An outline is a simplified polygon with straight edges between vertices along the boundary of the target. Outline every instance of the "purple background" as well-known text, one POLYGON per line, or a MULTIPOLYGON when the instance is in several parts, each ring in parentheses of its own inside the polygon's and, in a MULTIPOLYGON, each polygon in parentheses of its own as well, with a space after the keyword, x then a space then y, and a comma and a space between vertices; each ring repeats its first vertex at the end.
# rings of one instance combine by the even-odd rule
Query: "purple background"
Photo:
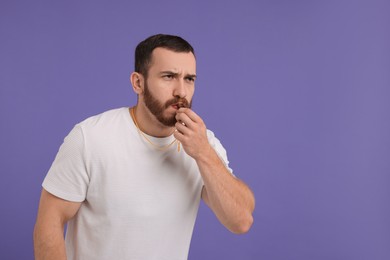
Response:
POLYGON ((230 233, 221 226, 207 207, 201 206, 188 259, 308 259, 376 259, 390 259, 390 155, 390 1, 134 1, 1 1, 0 5, 0 190, 1 208, 0 259, 33 259, 32 234, 42 181, 63 139, 75 124, 85 118, 112 108, 134 105, 136 98, 127 79, 133 68, 133 51, 138 42, 155 33, 179 34, 192 43, 197 53, 198 76, 194 108, 226 146, 234 172, 253 188, 257 202, 254 225, 248 234, 237 236, 230 233))

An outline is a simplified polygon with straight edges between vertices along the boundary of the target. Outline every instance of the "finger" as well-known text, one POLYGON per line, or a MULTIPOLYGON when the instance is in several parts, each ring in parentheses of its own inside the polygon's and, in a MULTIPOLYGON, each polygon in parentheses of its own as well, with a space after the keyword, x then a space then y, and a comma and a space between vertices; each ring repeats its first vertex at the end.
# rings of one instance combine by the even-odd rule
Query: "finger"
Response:
POLYGON ((193 129, 195 122, 194 122, 184 113, 179 113, 177 114, 176 115, 176 119, 177 121, 185 126, 189 127, 189 128, 193 129))
POLYGON ((185 125, 181 122, 177 122, 175 125, 177 131, 178 131, 184 135, 189 133, 191 130, 185 125))
POLYGON ((182 133, 178 130, 174 131, 174 134, 173 134, 176 139, 182 143, 183 143, 184 139, 185 138, 183 133, 182 133))
POLYGON ((186 114, 192 121, 197 122, 203 122, 203 121, 200 116, 195 113, 194 111, 189 108, 181 108, 176 112, 180 114, 182 113, 186 114))

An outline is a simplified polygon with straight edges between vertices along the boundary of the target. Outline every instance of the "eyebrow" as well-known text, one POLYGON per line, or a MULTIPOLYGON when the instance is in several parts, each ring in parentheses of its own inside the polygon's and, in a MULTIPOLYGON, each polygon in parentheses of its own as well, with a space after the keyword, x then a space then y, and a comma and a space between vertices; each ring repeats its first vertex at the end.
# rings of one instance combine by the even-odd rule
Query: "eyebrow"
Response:
MULTIPOLYGON (((160 72, 161 76, 163 74, 167 74, 175 76, 178 76, 180 73, 175 72, 171 71, 164 71, 160 72)), ((196 74, 186 74, 185 77, 197 78, 195 77, 197 77, 196 74)))

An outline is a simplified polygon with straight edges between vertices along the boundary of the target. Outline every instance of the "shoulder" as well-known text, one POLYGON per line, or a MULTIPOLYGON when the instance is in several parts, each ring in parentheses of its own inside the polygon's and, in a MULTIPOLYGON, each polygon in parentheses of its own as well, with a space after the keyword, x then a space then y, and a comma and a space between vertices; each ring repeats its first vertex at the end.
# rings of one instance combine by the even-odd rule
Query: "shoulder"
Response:
POLYGON ((70 135, 75 134, 82 137, 83 139, 87 138, 99 138, 97 139, 106 138, 109 136, 116 136, 117 132, 128 128, 128 123, 129 119, 128 108, 124 107, 116 109, 109 110, 104 112, 90 117, 86 119, 75 125, 70 134, 70 135))
POLYGON ((225 149, 224 148, 219 139, 215 136, 214 132, 208 129, 207 130, 207 134, 208 140, 211 146, 220 153, 220 152, 224 152, 225 149))
POLYGON ((214 143, 220 143, 219 139, 215 136, 214 132, 208 129, 207 130, 207 135, 209 143, 213 146, 216 144, 214 143))
POLYGON ((209 129, 207 129, 207 136, 210 142, 211 138, 212 139, 216 138, 214 132, 209 129))
POLYGON ((207 132, 207 136, 210 144, 216 152, 217 154, 223 162, 226 167, 229 171, 231 173, 233 173, 233 171, 229 166, 229 162, 227 154, 227 152, 224 147, 221 143, 219 139, 215 136, 214 132, 208 129, 207 132))
POLYGON ((90 117, 77 124, 76 127, 81 129, 84 133, 88 132, 89 133, 98 133, 102 134, 107 131, 111 132, 116 129, 121 128, 121 126, 127 126, 128 121, 130 116, 128 110, 129 109, 125 107, 121 107, 123 108, 112 109, 96 115, 90 117))
POLYGON ((123 117, 127 115, 125 114, 128 113, 128 108, 124 107, 121 107, 123 108, 119 108, 110 110, 104 112, 90 117, 84 120, 78 124, 79 126, 84 127, 93 127, 101 125, 106 125, 112 123, 116 121, 122 121, 123 117))

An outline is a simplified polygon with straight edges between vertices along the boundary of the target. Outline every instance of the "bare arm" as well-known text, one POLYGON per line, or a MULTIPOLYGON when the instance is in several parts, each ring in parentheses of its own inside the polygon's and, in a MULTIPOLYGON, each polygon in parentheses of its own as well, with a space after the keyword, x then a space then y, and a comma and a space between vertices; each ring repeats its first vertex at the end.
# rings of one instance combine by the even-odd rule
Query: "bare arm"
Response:
POLYGON ((55 196, 43 189, 41 195, 37 219, 34 230, 34 251, 36 260, 66 260, 66 255, 64 239, 64 224, 75 215, 82 203, 66 201, 55 196))
POLYGON ((222 224, 233 233, 244 233, 249 230, 253 222, 252 212, 255 206, 255 201, 252 191, 241 181, 230 174, 223 163, 209 143, 207 138, 206 127, 201 118, 189 109, 181 108, 178 112, 176 117, 180 123, 175 124, 178 131, 174 135, 183 145, 183 147, 187 153, 196 160, 198 166, 204 182, 204 187, 202 193, 202 198, 205 202, 213 211, 222 224))
MULTIPOLYGON (((199 168, 203 178, 204 183, 204 187, 202 191, 202 198, 207 205, 211 208, 221 223, 232 232, 237 234, 246 233, 250 228, 253 222, 252 212, 253 212, 255 204, 253 195, 250 189, 241 181, 230 174, 217 155, 210 154, 210 157, 205 154, 203 158, 197 160, 199 168)), ((214 149, 211 153, 215 153, 214 149)))

